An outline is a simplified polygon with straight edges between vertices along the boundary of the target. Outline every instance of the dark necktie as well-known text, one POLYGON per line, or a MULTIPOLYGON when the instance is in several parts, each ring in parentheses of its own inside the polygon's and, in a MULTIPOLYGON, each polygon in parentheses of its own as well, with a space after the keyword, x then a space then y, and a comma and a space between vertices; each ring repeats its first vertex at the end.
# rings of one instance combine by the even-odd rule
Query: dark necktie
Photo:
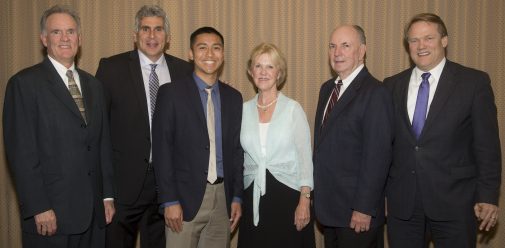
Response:
POLYGON ((159 87, 159 80, 155 70, 157 66, 157 64, 150 64, 151 68, 151 72, 149 78, 149 92, 150 96, 151 112, 151 117, 153 116, 155 108, 156 100, 157 95, 159 87))
POLYGON ((86 122, 86 118, 85 109, 83 101, 83 98, 79 89, 75 81, 72 70, 67 70, 66 75, 68 78, 68 85, 69 91, 81 114, 81 115, 85 122, 86 122))
POLYGON ((430 85, 428 80, 431 74, 429 72, 421 74, 422 81, 419 87, 414 114, 412 122, 412 128, 417 139, 418 139, 423 129, 425 123, 428 104, 429 94, 429 89, 430 85))
POLYGON ((338 100, 339 95, 341 87, 343 84, 342 80, 339 80, 333 89, 331 95, 330 94, 330 99, 325 113, 323 117, 322 125, 324 128, 325 123, 328 118, 329 115, 335 104, 338 100))

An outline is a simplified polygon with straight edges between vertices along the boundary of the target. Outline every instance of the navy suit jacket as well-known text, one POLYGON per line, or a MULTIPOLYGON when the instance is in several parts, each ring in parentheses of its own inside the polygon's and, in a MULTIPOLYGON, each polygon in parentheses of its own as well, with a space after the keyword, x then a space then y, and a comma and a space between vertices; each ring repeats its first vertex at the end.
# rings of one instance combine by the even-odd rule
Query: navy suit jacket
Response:
MULTIPOLYGON (((209 159, 209 140, 205 115, 196 83, 191 75, 183 79, 160 87, 158 95, 153 123, 153 161, 159 192, 159 203, 179 201, 182 207, 184 221, 191 221, 195 216, 201 206, 207 183, 207 174, 209 159)), ((233 197, 241 197, 243 189, 243 151, 240 144, 240 136, 242 109, 243 103, 241 93, 224 83, 218 81, 221 100, 221 118, 224 180, 228 213, 230 213, 230 208, 233 197)))
POLYGON ((105 112, 102 84, 87 72, 77 69, 86 112, 86 123, 81 115, 65 84, 47 57, 41 63, 20 71, 9 80, 6 91, 3 116, 5 146, 9 165, 14 179, 18 196, 22 221, 22 229, 26 232, 37 233, 33 216, 53 208, 57 221, 57 234, 75 234, 84 232, 90 225, 92 218, 101 226, 105 226, 104 206, 103 198, 114 197, 112 182, 112 166, 109 127, 105 112))
POLYGON ((388 214, 403 219, 409 219, 415 207, 416 191, 421 193, 424 210, 429 217, 438 220, 449 220, 465 214, 478 202, 483 202, 497 205, 498 201, 501 177, 501 158, 500 143, 498 134, 497 113, 489 77, 486 73, 447 61, 444 67, 421 134, 418 141, 414 136, 407 111, 407 95, 409 82, 413 67, 384 80, 384 84, 392 91, 395 113, 395 139, 393 149, 393 161, 390 171, 387 188, 388 214))
MULTIPOLYGON (((143 187, 149 164, 151 149, 151 130, 149 124, 149 116, 144 83, 140 66, 139 55, 137 49, 107 58, 101 59, 96 76, 104 85, 108 115, 110 121, 113 152, 113 162, 115 173, 115 183, 117 195, 115 201, 124 204, 132 204, 138 199, 143 187)), ((191 74, 192 68, 190 63, 164 53, 172 82, 191 74)))
POLYGON ((349 227, 353 210, 372 216, 371 226, 375 227, 384 223, 384 188, 391 159, 392 127, 392 102, 389 92, 364 67, 342 95, 330 113, 324 128, 320 128, 326 104, 335 85, 335 78, 329 80, 322 85, 317 106, 314 135, 314 204, 316 216, 319 222, 325 226, 340 227, 349 227))

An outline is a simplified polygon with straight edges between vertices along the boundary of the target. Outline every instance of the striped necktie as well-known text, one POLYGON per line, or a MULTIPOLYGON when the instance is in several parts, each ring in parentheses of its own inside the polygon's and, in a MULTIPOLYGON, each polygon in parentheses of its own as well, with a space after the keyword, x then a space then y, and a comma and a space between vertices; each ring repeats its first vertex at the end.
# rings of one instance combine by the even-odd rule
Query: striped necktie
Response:
POLYGON ((85 122, 86 122, 86 117, 84 104, 82 95, 75 81, 72 70, 67 70, 66 75, 68 78, 68 85, 69 91, 81 114, 81 115, 85 122))
POLYGON ((149 88, 151 112, 151 117, 153 116, 155 108, 156 100, 157 95, 159 87, 159 80, 158 75, 157 75, 155 70, 157 66, 157 64, 150 64, 151 68, 151 72, 149 78, 149 88))

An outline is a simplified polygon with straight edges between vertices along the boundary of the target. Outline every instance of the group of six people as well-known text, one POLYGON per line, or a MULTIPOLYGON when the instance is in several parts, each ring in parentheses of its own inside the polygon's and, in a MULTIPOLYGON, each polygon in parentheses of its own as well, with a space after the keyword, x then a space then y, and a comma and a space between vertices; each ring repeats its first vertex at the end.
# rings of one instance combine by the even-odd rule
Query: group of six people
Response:
POLYGON ((225 58, 223 36, 213 27, 201 27, 190 35, 190 63, 165 53, 170 40, 170 27, 166 13, 158 6, 143 6, 135 16, 134 50, 101 59, 95 77, 77 68, 74 60, 81 43, 80 18, 71 8, 57 5, 45 11, 41 19, 41 40, 48 52, 43 61, 12 76, 6 90, 3 117, 5 148, 19 198, 23 247, 134 247, 139 232, 141 247, 162 247, 221 248, 230 246, 230 234, 240 225, 237 247, 315 247, 314 222, 316 218, 322 229, 325 247, 382 247, 386 214, 389 247, 424 247, 431 239, 437 247, 476 247, 477 229, 489 231, 497 224, 501 175, 501 159, 496 107, 489 77, 486 73, 446 60, 448 34, 444 23, 437 15, 429 13, 416 14, 405 27, 405 42, 414 66, 381 82, 372 76, 365 65, 366 39, 364 30, 356 24, 336 27, 330 37, 328 51, 329 62, 336 76, 321 85, 315 118, 313 152, 311 146, 310 129, 303 107, 280 91, 287 78, 287 60, 275 44, 261 43, 252 50, 246 71, 258 94, 244 103, 240 92, 218 79, 225 58))

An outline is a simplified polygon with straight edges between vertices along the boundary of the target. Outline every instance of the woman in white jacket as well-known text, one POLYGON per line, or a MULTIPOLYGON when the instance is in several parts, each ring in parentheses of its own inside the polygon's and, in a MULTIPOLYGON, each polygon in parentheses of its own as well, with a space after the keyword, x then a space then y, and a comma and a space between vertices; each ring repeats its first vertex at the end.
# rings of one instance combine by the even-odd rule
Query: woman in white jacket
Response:
POLYGON ((311 191, 313 187, 313 169, 310 136, 310 129, 304 111, 298 103, 282 94, 279 89, 286 79, 286 65, 285 58, 275 45, 267 43, 262 43, 252 50, 248 66, 248 73, 258 91, 257 95, 252 99, 244 103, 243 110, 241 136, 241 144, 244 150, 244 179, 243 214, 240 226, 238 247, 242 248, 251 247, 288 247, 292 248, 303 247, 315 247, 314 240, 314 228, 311 207, 311 191))

